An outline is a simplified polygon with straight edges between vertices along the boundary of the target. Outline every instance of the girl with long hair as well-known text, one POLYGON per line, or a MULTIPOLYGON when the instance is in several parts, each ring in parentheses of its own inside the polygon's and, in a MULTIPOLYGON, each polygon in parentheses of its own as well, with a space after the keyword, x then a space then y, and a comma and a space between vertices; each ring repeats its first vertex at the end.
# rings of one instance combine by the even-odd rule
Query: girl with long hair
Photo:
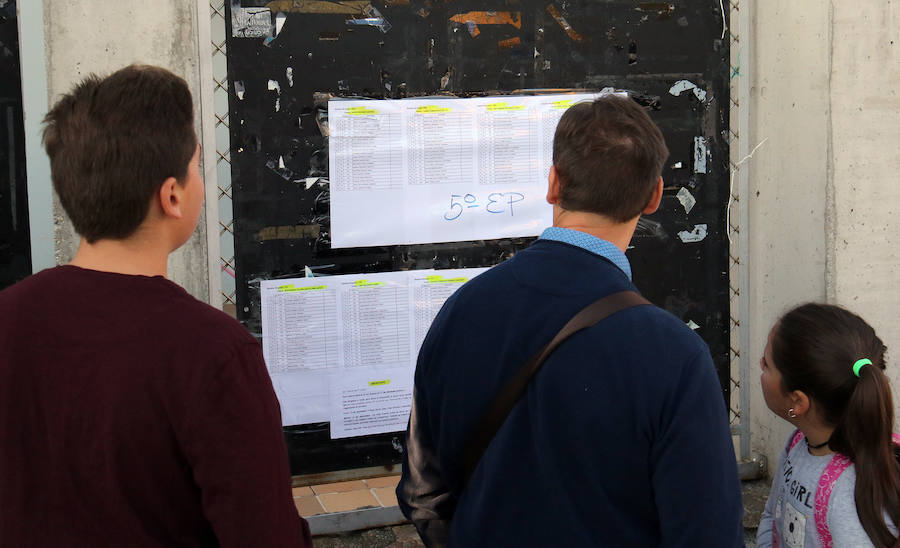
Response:
POLYGON ((769 409, 798 428, 786 443, 758 531, 757 546, 802 547, 900 546, 896 524, 900 522, 900 453, 892 439, 894 411, 890 386, 884 371, 886 347, 873 330, 862 318, 838 306, 806 303, 788 312, 772 327, 761 363, 763 396, 769 409))

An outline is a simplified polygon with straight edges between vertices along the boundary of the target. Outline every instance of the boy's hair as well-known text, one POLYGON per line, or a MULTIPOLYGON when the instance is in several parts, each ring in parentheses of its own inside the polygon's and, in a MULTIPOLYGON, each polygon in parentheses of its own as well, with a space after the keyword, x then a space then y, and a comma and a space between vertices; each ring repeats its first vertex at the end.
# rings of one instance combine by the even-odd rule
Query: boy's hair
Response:
POLYGON ((775 367, 782 374, 782 389, 787 393, 800 389, 811 399, 823 418, 834 430, 828 444, 831 449, 848 456, 854 463, 856 471, 855 502, 861 524, 875 546, 893 546, 896 538, 884 521, 885 513, 895 523, 900 523, 900 467, 897 448, 892 441, 894 411, 890 384, 884 372, 886 347, 870 325, 858 316, 838 306, 810 303, 795 308, 784 315, 775 328, 772 339, 772 355, 775 367), (862 366, 857 377, 853 366, 860 359, 870 359, 871 365, 862 366))
POLYGON ((146 217, 152 197, 167 178, 174 177, 182 183, 197 145, 193 124, 193 105, 190 90, 183 79, 162 68, 143 65, 130 65, 103 79, 91 74, 56 103, 44 119, 43 142, 50 160, 53 186, 76 231, 90 243, 103 239, 122 239, 132 235, 146 217))
POLYGON ((642 107, 629 98, 613 95, 605 95, 592 102, 579 103, 569 108, 558 122, 553 145, 553 164, 561 181, 561 195, 560 206, 571 211, 582 211, 601 214, 617 222, 626 222, 639 215, 649 202, 669 153, 661 132, 642 107))

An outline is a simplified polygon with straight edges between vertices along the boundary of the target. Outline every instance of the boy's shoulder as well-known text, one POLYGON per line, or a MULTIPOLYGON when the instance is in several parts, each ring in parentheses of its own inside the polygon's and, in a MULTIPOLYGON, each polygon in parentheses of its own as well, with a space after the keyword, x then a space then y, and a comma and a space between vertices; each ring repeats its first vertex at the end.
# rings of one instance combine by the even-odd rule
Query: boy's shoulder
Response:
POLYGON ((17 311, 36 318, 64 308, 70 317, 103 315, 121 320, 130 316, 154 332, 157 327, 172 334, 179 333, 200 343, 211 341, 254 344, 256 341, 238 321, 224 312, 197 299, 177 284, 161 276, 146 276, 128 275, 84 269, 67 265, 47 269, 30 276, 0 292, 0 310, 8 310, 11 322, 23 319, 17 311))

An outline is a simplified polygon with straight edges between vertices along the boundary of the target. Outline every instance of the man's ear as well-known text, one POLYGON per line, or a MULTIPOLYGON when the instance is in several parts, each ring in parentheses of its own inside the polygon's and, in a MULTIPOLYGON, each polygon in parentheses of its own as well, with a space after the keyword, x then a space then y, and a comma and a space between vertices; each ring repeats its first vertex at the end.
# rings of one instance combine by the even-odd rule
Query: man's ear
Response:
POLYGON ((177 219, 181 219, 183 215, 182 207, 181 188, 177 180, 173 177, 169 177, 164 181, 159 190, 158 196, 161 209, 164 216, 177 219))
POLYGON ((663 178, 660 176, 657 182, 656 188, 654 189, 652 194, 648 203, 642 212, 642 214, 651 214, 657 211, 660 204, 663 193, 663 178))
POLYGON ((561 198, 561 183, 557 172, 555 166, 551 166, 548 179, 548 190, 546 198, 547 202, 552 205, 558 204, 561 198))

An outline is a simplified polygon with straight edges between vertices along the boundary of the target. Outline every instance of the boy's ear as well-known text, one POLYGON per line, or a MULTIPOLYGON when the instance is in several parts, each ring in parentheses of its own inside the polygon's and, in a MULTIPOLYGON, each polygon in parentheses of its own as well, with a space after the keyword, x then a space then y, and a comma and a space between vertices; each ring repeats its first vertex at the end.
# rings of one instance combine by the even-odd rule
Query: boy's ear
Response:
POLYGON ((655 188, 648 203, 642 212, 644 214, 651 214, 656 212, 661 202, 663 191, 663 180, 660 175, 655 188))
POLYGON ((174 177, 169 177, 164 181, 159 190, 158 195, 161 209, 164 216, 177 219, 181 219, 183 215, 181 193, 181 187, 178 182, 174 177))
POLYGON ((556 170, 555 166, 551 166, 548 179, 548 190, 546 198, 547 202, 552 205, 558 204, 561 198, 561 182, 557 171, 556 170))

